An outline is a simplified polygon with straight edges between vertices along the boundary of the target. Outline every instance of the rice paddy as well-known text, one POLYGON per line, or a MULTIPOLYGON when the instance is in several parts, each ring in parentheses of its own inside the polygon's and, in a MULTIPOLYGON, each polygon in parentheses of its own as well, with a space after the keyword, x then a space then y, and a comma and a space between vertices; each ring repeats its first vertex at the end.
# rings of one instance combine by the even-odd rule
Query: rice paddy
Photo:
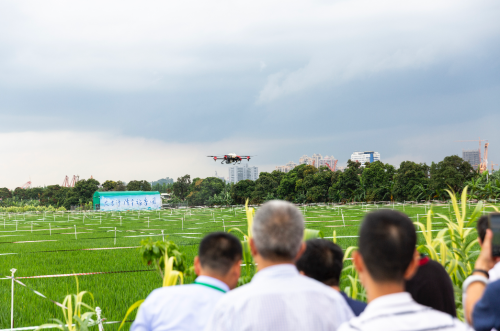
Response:
MULTIPOLYGON (((94 306, 100 307, 107 321, 118 321, 122 319, 129 306, 137 300, 146 298, 152 290, 161 286, 162 282, 157 272, 143 264, 137 248, 141 240, 150 237, 154 240, 173 240, 187 256, 188 265, 192 265, 201 238, 206 234, 216 231, 227 231, 232 228, 239 228, 246 233, 247 226, 244 207, 226 208, 199 208, 141 212, 63 212, 0 214, 0 293, 0 329, 10 329, 10 313, 11 281, 4 276, 11 276, 10 269, 17 268, 16 278, 23 277, 80 273, 113 272, 78 276, 80 291, 85 290, 94 294, 94 306)), ((381 208, 393 208, 404 212, 414 220, 424 217, 429 205, 396 204, 388 206, 360 205, 350 206, 327 205, 300 207, 306 218, 306 228, 321 230, 324 236, 331 239, 335 230, 337 243, 344 249, 357 245, 357 236, 361 220, 367 212, 381 208)), ((60 302, 70 293, 76 293, 76 284, 74 277, 23 278, 18 280, 49 298, 39 297, 26 287, 15 284, 14 319, 16 328, 40 325, 49 322, 51 318, 61 318, 61 309, 48 299, 60 302)), ((435 212, 449 214, 449 204, 432 206, 435 212)), ((433 224, 433 231, 439 231, 445 224, 436 218, 433 224)), ((119 324, 105 325, 106 330, 116 330, 119 324)), ((473 205, 467 211, 472 213, 473 205)), ((188 278, 186 282, 194 281, 188 278)))

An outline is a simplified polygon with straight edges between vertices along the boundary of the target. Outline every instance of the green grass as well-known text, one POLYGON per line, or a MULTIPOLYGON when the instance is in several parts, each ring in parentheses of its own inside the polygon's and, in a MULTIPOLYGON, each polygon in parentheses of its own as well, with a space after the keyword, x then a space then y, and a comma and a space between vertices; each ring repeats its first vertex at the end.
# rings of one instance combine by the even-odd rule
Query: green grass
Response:
MULTIPOLYGON (((153 212, 139 212, 103 213, 84 214, 78 213, 58 213, 10 215, 0 213, 0 277, 9 276, 11 268, 17 268, 16 277, 91 272, 143 270, 149 269, 142 262, 137 248, 87 251, 79 249, 139 246, 140 240, 149 237, 155 240, 162 240, 161 230, 164 230, 165 239, 172 240, 181 247, 191 265, 197 252, 198 243, 205 234, 216 231, 238 227, 246 233, 246 220, 243 208, 196 209, 153 212), (32 240, 37 242, 12 243, 32 240), (49 234, 49 223, 53 233, 49 234), (75 239, 75 224, 77 235, 75 239), (115 226, 117 232, 115 241, 115 226)), ((161 286, 162 282, 156 271, 78 276, 81 290, 90 291, 95 297, 95 306, 101 307, 104 316, 110 321, 121 320, 129 306, 136 301, 145 298, 152 290, 161 286)), ((357 236, 360 223, 365 213, 378 208, 372 205, 367 208, 359 206, 319 206, 303 208, 306 218, 306 227, 321 230, 325 236, 331 238, 334 229, 338 238, 337 242, 343 249, 357 245, 357 238, 342 238, 343 236, 357 236), (342 219, 344 213, 345 227, 342 219)), ((49 322, 50 318, 62 318, 60 308, 49 301, 36 295, 20 285, 15 286, 15 327, 34 326, 49 322)), ((50 299, 61 302, 66 294, 76 292, 75 277, 20 279, 24 283, 45 295, 50 299)), ((0 280, 0 329, 10 328, 10 306, 11 280, 0 280)), ((426 209, 423 205, 395 205, 395 209, 403 211, 416 221, 418 213, 422 217, 426 209)), ((434 205, 433 210, 448 214, 448 205, 434 205)), ((437 219, 433 225, 435 230, 442 228, 444 224, 437 219)), ((107 330, 116 329, 118 325, 108 325, 107 330)))

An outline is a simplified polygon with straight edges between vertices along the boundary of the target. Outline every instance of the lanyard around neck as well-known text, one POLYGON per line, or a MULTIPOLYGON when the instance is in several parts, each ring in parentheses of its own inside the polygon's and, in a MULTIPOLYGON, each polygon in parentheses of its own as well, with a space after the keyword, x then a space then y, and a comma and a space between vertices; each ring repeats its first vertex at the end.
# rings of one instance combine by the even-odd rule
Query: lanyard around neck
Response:
POLYGON ((216 286, 205 283, 195 281, 193 284, 195 284, 208 287, 222 292, 225 293, 226 293, 226 290, 220 288, 216 286))

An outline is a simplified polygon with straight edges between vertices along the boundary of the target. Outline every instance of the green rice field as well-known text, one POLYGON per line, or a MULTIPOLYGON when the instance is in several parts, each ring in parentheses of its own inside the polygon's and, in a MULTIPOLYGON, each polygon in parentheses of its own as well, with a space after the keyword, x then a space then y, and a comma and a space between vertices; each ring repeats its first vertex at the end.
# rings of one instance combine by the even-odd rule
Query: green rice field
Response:
MULTIPOLYGON (((108 322, 121 320, 130 305, 136 301, 145 298, 152 290, 161 286, 162 282, 157 272, 143 264, 138 249, 141 240, 150 237, 154 240, 172 240, 179 246, 191 265, 201 238, 206 234, 216 231, 226 231, 232 228, 239 228, 246 233, 247 225, 244 207, 227 208, 195 208, 142 212, 73 212, 9 214, 0 214, 0 296, 0 329, 10 329, 10 314, 11 280, 4 277, 10 275, 10 269, 17 268, 16 277, 22 277, 78 273, 111 272, 115 273, 84 275, 77 276, 81 290, 91 291, 95 299, 94 305, 100 307, 108 322)), ((300 207, 306 218, 306 228, 321 230, 324 236, 331 239, 335 230, 338 244, 344 249, 357 245, 358 228, 364 215, 368 212, 382 208, 389 208, 403 211, 415 221, 424 217, 430 205, 398 204, 394 205, 340 205, 328 205, 300 207)), ((49 300, 36 295, 26 287, 15 284, 14 320, 16 328, 40 325, 49 322, 52 317, 62 319, 61 309, 49 300)), ((54 301, 61 302, 68 293, 76 293, 75 276, 18 279, 23 283, 54 301)), ((432 205, 434 212, 450 215, 448 204, 432 205)), ((443 228, 444 224, 439 218, 434 218, 433 231, 443 228)), ((118 324, 105 325, 106 330, 117 330, 118 324)), ((472 213, 473 205, 467 211, 472 213)), ((190 283, 194 279, 185 279, 190 283)))

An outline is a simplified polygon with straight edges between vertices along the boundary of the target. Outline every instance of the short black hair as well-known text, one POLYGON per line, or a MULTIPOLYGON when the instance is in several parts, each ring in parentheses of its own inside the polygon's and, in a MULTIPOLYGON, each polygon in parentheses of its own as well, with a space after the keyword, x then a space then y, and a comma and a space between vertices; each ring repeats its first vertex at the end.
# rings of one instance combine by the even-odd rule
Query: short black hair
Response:
POLYGON ((378 282, 400 282, 404 280, 404 275, 413 258, 416 244, 416 234, 415 227, 412 221, 403 213, 391 210, 381 210, 367 214, 360 228, 359 245, 359 250, 368 271, 373 279, 378 282))
POLYGON ((198 255, 202 267, 207 268, 216 273, 222 276, 227 274, 227 273, 234 264, 242 258, 242 248, 240 240, 233 235, 223 232, 215 232, 205 236, 200 243, 198 255))
POLYGON ((484 242, 485 234, 486 236, 486 231, 489 227, 489 222, 488 215, 484 215, 480 217, 477 222, 476 227, 481 243, 484 242))
POLYGON ((302 272, 307 276, 325 284, 329 286, 338 286, 341 273, 343 266, 343 259, 344 255, 342 250, 339 246, 328 240, 322 239, 313 239, 306 241, 306 250, 296 263, 297 269, 302 272))

